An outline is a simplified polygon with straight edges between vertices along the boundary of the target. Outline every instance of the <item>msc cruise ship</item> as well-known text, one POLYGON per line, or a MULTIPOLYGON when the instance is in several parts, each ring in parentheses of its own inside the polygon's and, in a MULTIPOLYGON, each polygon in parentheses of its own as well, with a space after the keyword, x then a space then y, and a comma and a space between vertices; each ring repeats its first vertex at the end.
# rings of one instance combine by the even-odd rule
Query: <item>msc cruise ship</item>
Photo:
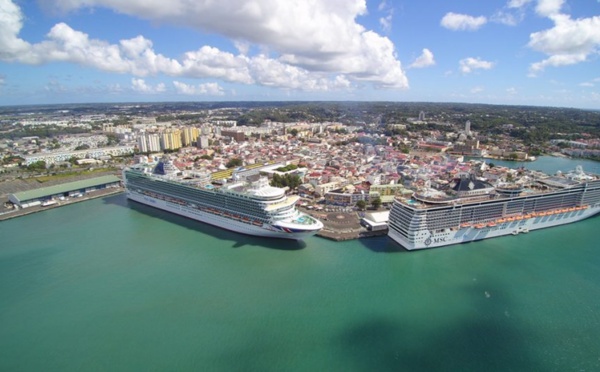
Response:
POLYGON ((123 171, 123 178, 126 190, 127 198, 154 207, 184 216, 229 230, 250 235, 299 240, 316 234, 324 226, 320 221, 297 210, 295 206, 299 198, 295 196, 286 196, 283 189, 270 186, 267 179, 256 175, 245 179, 219 185, 211 182, 210 173, 179 170, 166 156, 156 164, 131 166, 123 171))
POLYGON ((600 176, 584 173, 580 166, 575 171, 565 174, 537 177, 527 184, 512 183, 494 186, 469 174, 458 175, 444 190, 426 189, 414 193, 411 198, 399 198, 394 201, 390 214, 388 236, 408 250, 438 247, 507 235, 515 235, 537 229, 556 226, 578 221, 600 213, 600 176))

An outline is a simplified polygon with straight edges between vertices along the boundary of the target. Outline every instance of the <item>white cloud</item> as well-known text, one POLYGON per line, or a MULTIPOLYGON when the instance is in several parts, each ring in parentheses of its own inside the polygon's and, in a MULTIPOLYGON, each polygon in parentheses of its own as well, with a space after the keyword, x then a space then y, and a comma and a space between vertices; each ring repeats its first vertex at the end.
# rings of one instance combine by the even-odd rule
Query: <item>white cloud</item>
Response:
POLYGON ((350 81, 345 77, 338 75, 332 80, 316 75, 310 74, 307 70, 290 65, 277 60, 271 59, 263 55, 252 58, 252 62, 250 66, 251 74, 265 86, 273 86, 282 88, 309 91, 325 91, 351 87, 350 81))
POLYGON ((441 23, 442 26, 451 30, 477 30, 487 22, 487 18, 483 16, 475 17, 467 15, 449 12, 442 18, 441 23))
POLYGON ((429 49, 425 48, 420 56, 416 58, 414 62, 408 67, 413 68, 422 68, 430 66, 435 65, 434 55, 433 54, 429 49))
POLYGON ((584 83, 580 83, 579 86, 584 87, 594 87, 595 85, 594 83, 590 82, 582 82, 584 83))
POLYGON ((44 86, 44 91, 54 94, 60 94, 64 93, 68 91, 67 87, 62 84, 54 79, 50 81, 44 86))
POLYGON ((520 8, 531 2, 533 0, 510 0, 507 5, 508 8, 520 8))
POLYGON ((380 25, 383 31, 387 32, 391 32, 393 14, 391 11, 389 14, 384 17, 380 17, 379 20, 380 25))
POLYGON ((516 95, 518 93, 517 89, 513 87, 510 87, 506 89, 507 94, 512 95, 516 95))
POLYGON ((509 26, 515 26, 522 21, 524 17, 524 13, 515 13, 503 11, 497 11, 491 18, 490 16, 490 21, 502 24, 509 26))
POLYGON ((495 64, 492 62, 482 60, 479 58, 475 58, 469 57, 459 61, 459 68, 462 73, 467 74, 473 72, 474 70, 481 69, 487 70, 492 68, 495 64))
POLYGON ((0 60, 11 61, 15 60, 16 56, 28 50, 30 46, 29 44, 17 36, 20 32, 23 22, 23 16, 19 7, 10 0, 0 0, 0 60))
POLYGON ((477 94, 480 93, 484 91, 484 88, 480 86, 476 86, 476 87, 471 88, 470 92, 473 94, 477 94))
POLYGON ((160 93, 166 91, 166 87, 164 83, 160 83, 154 86, 148 85, 143 79, 139 78, 134 78, 131 80, 132 84, 131 88, 135 91, 141 93, 147 94, 151 94, 160 93))
POLYGON ((206 83, 195 85, 191 85, 177 81, 173 81, 176 90, 179 94, 192 95, 200 95, 221 96, 225 94, 225 93, 222 87, 220 87, 218 83, 206 83))
POLYGON ((394 10, 385 0, 380 3, 378 7, 378 11, 385 13, 385 15, 379 18, 379 23, 381 27, 381 28, 384 32, 389 33, 391 30, 392 26, 392 22, 394 13, 394 10))
POLYGON ((562 54, 564 55, 557 54, 559 55, 554 55, 542 61, 531 64, 529 74, 530 77, 534 77, 544 70, 547 66, 556 67, 565 66, 575 64, 582 62, 586 60, 586 54, 562 54))
POLYGON ((226 81, 248 84, 252 84, 256 80, 249 74, 249 65, 252 63, 250 58, 242 55, 234 55, 230 53, 221 51, 217 48, 207 46, 203 46, 197 51, 185 53, 181 65, 182 73, 175 76, 183 76, 200 78, 209 77, 222 79, 226 81))
POLYGON ((388 6, 388 5, 386 0, 382 0, 378 6, 378 10, 381 11, 389 7, 388 6))
POLYGON ((107 91, 112 94, 117 94, 123 92, 123 89, 120 84, 116 83, 117 84, 111 84, 106 87, 107 91))
POLYGON ((69 11, 86 7, 106 7, 120 13, 154 21, 186 26, 228 37, 238 42, 245 42, 264 47, 282 56, 281 62, 318 74, 326 73, 343 74, 349 79, 370 82, 377 86, 405 88, 408 82, 395 53, 395 49, 389 39, 366 29, 355 21, 357 17, 367 13, 365 0, 322 0, 274 2, 270 0, 257 0, 253 1, 239 0, 203 1, 173 0, 166 2, 162 0, 54 0, 54 5, 58 10, 69 11))
POLYGON ((571 19, 569 15, 561 14, 554 14, 549 17, 556 23, 553 28, 531 34, 528 46, 549 56, 548 58, 540 62, 533 63, 530 67, 530 75, 534 76, 549 66, 555 67, 576 64, 587 60, 589 55, 598 53, 600 45, 600 16, 596 16, 589 18, 575 19, 571 19))
POLYGON ((538 3, 536 7, 536 13, 541 16, 545 17, 554 15, 559 13, 565 0, 538 0, 538 3))

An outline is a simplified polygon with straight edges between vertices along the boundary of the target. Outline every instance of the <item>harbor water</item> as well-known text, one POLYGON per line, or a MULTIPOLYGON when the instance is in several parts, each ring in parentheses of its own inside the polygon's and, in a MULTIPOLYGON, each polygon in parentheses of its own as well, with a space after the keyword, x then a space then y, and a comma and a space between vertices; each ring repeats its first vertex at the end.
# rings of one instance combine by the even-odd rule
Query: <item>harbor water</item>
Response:
MULTIPOLYGON (((424 371, 447 370, 476 371, 600 371, 600 259, 598 238, 599 216, 576 223, 540 231, 409 253, 385 236, 337 243, 316 236, 301 242, 256 238, 225 231, 126 200, 124 193, 0 222, 0 371, 129 371, 133 370, 204 371, 424 371)), ((558 161, 565 172, 583 163, 586 171, 599 163, 545 157, 524 166, 554 172, 558 161)))

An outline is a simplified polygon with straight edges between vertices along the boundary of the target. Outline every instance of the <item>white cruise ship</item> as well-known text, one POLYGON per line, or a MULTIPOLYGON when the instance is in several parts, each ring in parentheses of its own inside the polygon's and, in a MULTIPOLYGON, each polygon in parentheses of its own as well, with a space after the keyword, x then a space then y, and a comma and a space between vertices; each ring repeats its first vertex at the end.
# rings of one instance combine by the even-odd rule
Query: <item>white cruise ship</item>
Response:
POLYGON ((416 193, 410 198, 396 199, 390 212, 388 236, 408 250, 413 250, 445 246, 507 235, 515 235, 543 228, 557 226, 578 221, 600 213, 600 176, 584 173, 580 166, 574 172, 536 178, 527 185, 519 184, 493 186, 468 174, 463 174, 452 181, 445 190, 424 190, 416 193))
POLYGON ((295 196, 286 196, 283 189, 270 186, 267 179, 257 175, 242 181, 236 181, 219 185, 211 183, 210 173, 181 171, 165 156, 158 164, 132 166, 122 171, 127 198, 144 204, 229 230, 249 235, 299 240, 316 234, 323 226, 322 222, 297 210, 295 206, 299 198, 295 196))

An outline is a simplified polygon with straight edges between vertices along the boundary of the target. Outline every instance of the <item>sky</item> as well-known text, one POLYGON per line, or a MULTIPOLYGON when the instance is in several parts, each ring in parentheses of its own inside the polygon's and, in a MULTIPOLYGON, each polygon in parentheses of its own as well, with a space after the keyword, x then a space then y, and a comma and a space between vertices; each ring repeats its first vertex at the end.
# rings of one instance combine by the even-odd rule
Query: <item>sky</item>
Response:
POLYGON ((189 0, 0 0, 0 105, 108 102, 199 101, 339 101, 450 102, 567 107, 600 109, 600 0, 189 0))

